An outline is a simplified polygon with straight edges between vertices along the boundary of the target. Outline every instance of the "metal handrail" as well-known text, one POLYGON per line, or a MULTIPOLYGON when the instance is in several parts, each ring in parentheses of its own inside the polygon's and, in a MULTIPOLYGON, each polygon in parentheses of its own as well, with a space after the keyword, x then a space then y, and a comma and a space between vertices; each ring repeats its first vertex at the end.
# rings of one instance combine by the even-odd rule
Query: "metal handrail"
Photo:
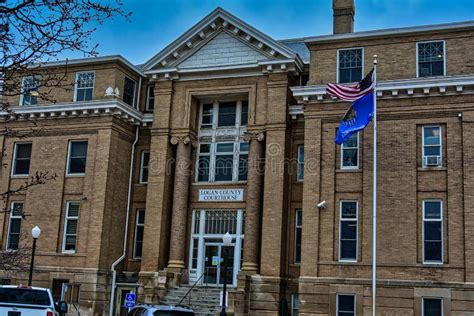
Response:
POLYGON ((194 288, 205 275, 207 275, 207 269, 210 267, 205 267, 204 271, 205 270, 197 280, 186 293, 181 299, 178 303, 177 306, 180 306, 181 304, 184 300, 191 292, 194 288))

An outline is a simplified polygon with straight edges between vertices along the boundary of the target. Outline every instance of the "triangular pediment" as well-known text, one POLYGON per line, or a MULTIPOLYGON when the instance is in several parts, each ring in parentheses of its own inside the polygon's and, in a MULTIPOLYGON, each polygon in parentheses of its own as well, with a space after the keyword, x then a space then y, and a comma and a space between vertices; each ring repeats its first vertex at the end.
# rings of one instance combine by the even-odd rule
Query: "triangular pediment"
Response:
POLYGON ((222 31, 197 50, 196 52, 175 66, 179 69, 225 66, 231 65, 252 64, 271 59, 269 56, 246 44, 227 32, 222 31))
POLYGON ((183 70, 187 71, 224 66, 257 64, 262 61, 267 62, 282 60, 292 60, 299 65, 303 65, 299 55, 284 45, 259 31, 221 8, 217 8, 207 16, 178 38, 143 65, 144 73, 170 72, 183 70))

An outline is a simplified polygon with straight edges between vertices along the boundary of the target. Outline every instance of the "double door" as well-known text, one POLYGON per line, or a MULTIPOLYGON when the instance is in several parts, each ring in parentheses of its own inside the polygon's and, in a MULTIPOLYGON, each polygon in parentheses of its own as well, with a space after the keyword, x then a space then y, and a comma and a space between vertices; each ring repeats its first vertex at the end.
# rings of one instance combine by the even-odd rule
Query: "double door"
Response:
POLYGON ((203 283, 209 285, 221 286, 225 283, 231 286, 234 282, 234 261, 235 245, 225 246, 221 243, 213 242, 205 243, 204 270, 205 271, 203 283))

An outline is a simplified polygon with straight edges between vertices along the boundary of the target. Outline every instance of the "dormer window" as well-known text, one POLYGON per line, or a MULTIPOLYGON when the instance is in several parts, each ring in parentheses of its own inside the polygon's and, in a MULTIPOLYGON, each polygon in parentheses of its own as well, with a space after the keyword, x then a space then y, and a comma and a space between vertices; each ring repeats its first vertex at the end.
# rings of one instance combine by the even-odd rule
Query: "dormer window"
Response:
POLYGON ((342 49, 338 50, 338 56, 337 60, 338 66, 338 83, 343 83, 358 82, 362 79, 363 67, 363 48, 355 48, 353 49, 342 49))
POLYGON ((417 43, 417 72, 418 77, 422 77, 445 76, 445 41, 437 41, 435 42, 423 42, 417 43))

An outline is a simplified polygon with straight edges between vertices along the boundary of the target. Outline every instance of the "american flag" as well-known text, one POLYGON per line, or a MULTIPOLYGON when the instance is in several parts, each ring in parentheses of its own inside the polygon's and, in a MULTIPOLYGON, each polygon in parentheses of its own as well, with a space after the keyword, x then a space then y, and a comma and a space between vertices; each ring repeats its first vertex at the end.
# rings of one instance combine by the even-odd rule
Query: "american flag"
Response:
POLYGON ((350 101, 352 102, 358 99, 372 91, 374 87, 374 84, 372 80, 373 76, 374 69, 372 69, 358 84, 354 85, 331 84, 331 83, 327 84, 326 91, 329 95, 337 98, 341 100, 350 101))

